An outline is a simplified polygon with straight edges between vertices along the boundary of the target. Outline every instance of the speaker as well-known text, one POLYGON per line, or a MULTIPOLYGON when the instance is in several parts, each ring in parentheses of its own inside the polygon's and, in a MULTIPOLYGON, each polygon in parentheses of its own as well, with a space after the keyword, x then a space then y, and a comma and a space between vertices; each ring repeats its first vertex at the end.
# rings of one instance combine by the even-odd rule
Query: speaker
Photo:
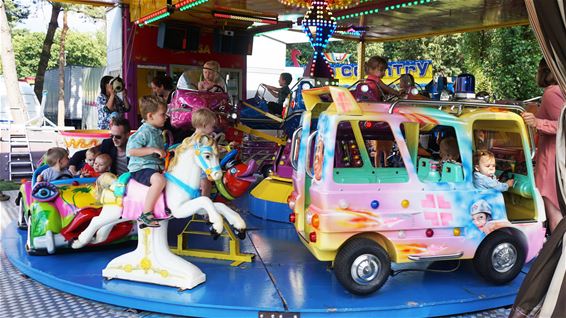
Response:
POLYGON ((160 48, 165 48, 175 50, 185 50, 194 51, 198 50, 198 46, 200 39, 200 30, 198 27, 174 24, 160 23, 158 28, 157 45, 160 48))
POLYGON ((227 30, 215 30, 214 34, 213 43, 213 48, 214 52, 223 53, 242 55, 251 55, 253 50, 253 36, 248 34, 244 32, 240 32, 227 30))

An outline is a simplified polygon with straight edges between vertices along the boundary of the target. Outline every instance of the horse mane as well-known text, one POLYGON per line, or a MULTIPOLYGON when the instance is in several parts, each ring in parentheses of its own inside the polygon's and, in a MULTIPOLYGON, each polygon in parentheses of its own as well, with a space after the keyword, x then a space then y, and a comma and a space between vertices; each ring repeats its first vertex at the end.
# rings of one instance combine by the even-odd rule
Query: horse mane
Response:
MULTIPOLYGON (((176 154, 171 161, 168 168, 169 170, 173 169, 178 162, 179 154, 183 153, 188 150, 192 147, 199 141, 201 137, 206 135, 198 133, 194 133, 193 135, 184 139, 181 144, 175 150, 176 154)), ((211 146, 215 155, 218 155, 216 144, 216 140, 212 136, 208 136, 207 142, 205 144, 201 144, 201 146, 211 146)))
POLYGON ((103 199, 103 193, 105 190, 109 190, 110 192, 110 188, 114 183, 117 179, 117 176, 109 172, 107 172, 102 174, 96 179, 95 188, 95 198, 97 201, 102 203, 103 199))

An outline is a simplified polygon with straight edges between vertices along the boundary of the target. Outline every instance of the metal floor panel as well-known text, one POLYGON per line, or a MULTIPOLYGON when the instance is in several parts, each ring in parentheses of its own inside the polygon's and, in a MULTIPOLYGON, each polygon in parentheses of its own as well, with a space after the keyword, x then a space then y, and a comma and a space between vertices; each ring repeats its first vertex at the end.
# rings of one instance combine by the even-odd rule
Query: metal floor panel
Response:
MULTIPOLYGON (((0 255, 2 271, 0 277, 0 317, 125 317, 180 317, 144 311, 139 311, 92 301, 47 287, 21 274, 10 262, 0 247, 0 255)), ((1 211, 0 231, 5 232, 5 227, 10 224, 15 225, 12 221, 17 217, 17 208, 13 202, 17 192, 8 192, 12 197, 10 201, 0 203, 1 211)), ((446 317, 469 318, 499 318, 508 317, 510 309, 506 308, 497 309, 446 317)), ((300 263, 301 259, 292 257, 286 261, 300 263)), ((272 231, 281 231, 274 225, 272 231)), ((277 278, 278 274, 275 270, 274 274, 277 278)))

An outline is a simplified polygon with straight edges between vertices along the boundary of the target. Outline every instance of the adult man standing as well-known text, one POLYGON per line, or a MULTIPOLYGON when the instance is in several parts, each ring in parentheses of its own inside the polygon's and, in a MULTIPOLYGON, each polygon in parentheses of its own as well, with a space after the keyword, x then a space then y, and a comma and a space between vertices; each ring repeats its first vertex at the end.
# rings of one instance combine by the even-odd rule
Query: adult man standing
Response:
MULTIPOLYGON (((127 166, 126 146, 130 132, 130 126, 127 119, 119 117, 112 120, 110 127, 110 138, 104 139, 99 146, 100 152, 110 155, 112 159, 112 165, 110 171, 111 172, 119 176, 123 173, 128 171, 127 166)), ((86 149, 75 153, 70 160, 69 165, 69 169, 73 174, 77 174, 82 168, 85 162, 86 153, 86 149)))

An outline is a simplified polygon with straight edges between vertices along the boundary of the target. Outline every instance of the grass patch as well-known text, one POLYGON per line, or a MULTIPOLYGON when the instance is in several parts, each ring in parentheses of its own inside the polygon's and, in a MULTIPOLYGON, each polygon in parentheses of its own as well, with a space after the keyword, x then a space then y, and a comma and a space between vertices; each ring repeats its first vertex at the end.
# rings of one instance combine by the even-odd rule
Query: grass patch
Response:
POLYGON ((18 182, 11 181, 5 180, 0 180, 0 191, 4 191, 17 190, 19 189, 21 184, 18 182))

